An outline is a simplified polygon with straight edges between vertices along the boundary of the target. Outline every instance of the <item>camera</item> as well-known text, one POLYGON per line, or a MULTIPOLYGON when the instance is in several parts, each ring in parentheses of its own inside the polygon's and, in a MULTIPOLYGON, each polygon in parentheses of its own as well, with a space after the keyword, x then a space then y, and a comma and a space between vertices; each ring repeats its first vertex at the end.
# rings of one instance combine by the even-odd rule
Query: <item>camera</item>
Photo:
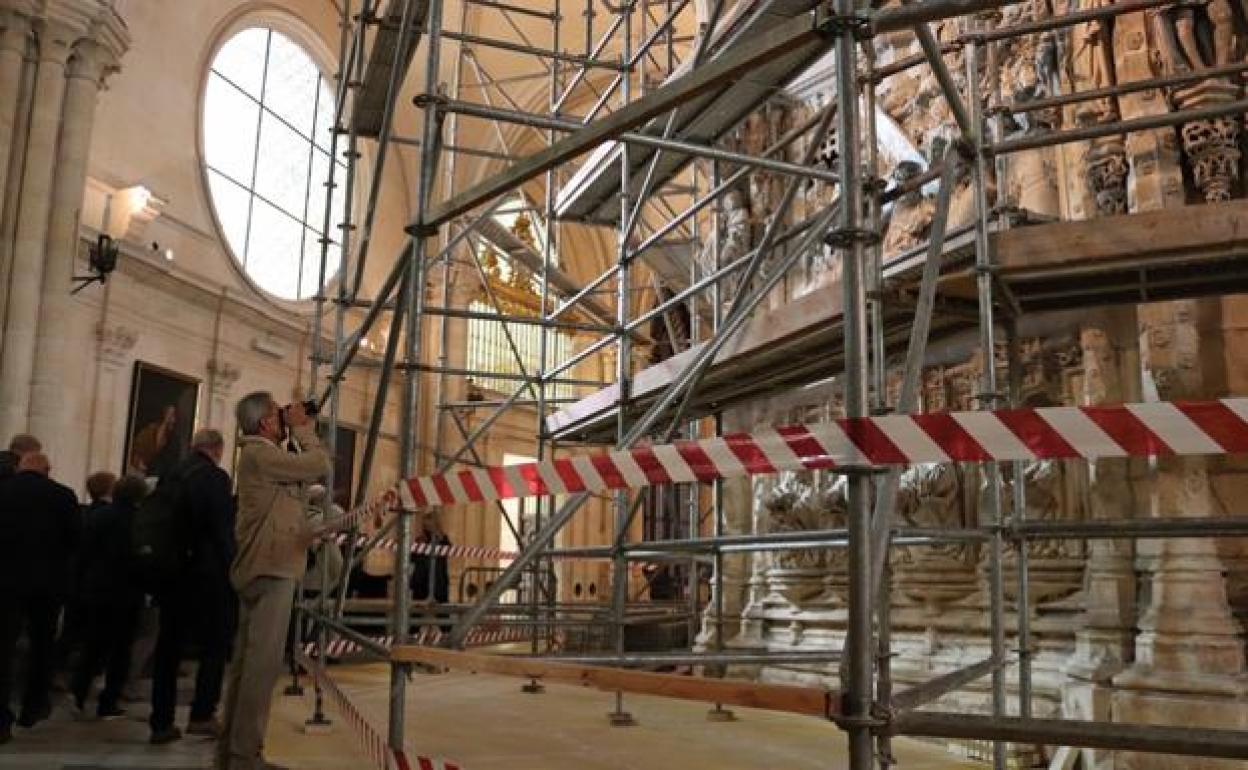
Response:
MULTIPOLYGON (((319 413, 319 403, 314 399, 308 399, 300 403, 305 413, 311 417, 316 417, 319 413)), ((281 426, 284 433, 289 431, 290 427, 287 418, 287 410, 294 404, 279 408, 278 413, 281 426)))

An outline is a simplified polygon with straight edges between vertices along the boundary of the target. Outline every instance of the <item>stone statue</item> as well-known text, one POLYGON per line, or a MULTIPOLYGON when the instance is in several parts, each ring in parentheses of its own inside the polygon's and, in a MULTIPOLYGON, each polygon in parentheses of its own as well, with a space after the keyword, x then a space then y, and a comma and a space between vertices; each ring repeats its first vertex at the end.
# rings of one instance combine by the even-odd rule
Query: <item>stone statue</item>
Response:
MULTIPOLYGON (((1229 0, 1208 0, 1203 4, 1182 4, 1148 11, 1152 33, 1158 45, 1156 53, 1158 74, 1172 75, 1228 64, 1234 59, 1236 38, 1235 15, 1229 0)), ((1186 122, 1180 128, 1184 151, 1197 187, 1207 202, 1228 200, 1239 173, 1241 154, 1239 146, 1239 122, 1231 117, 1186 122)), ((1240 87, 1225 78, 1209 79, 1173 88, 1169 98, 1174 109, 1185 110, 1216 106, 1239 99, 1240 87)))

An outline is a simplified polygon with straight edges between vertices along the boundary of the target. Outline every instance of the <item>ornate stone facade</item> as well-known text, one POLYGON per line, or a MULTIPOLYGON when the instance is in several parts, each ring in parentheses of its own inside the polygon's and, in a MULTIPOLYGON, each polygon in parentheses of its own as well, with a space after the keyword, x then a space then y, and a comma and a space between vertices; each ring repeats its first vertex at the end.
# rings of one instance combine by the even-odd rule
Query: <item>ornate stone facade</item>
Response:
MULTIPOLYGON (((1248 724, 1248 694, 1243 619, 1248 613, 1248 549, 1236 540, 1100 540, 1029 541, 1031 645, 1036 715, 1098 720, 1243 727, 1248 724)), ((1243 374, 1233 358, 1246 342, 1231 319, 1248 317, 1242 297, 1081 312, 1044 321, 1045 331, 1021 340, 1021 402, 1031 405, 1106 404, 1136 400, 1213 397, 1242 392, 1243 374)), ((1095 218, 1243 197, 1240 117, 1202 121, 1011 154, 995 165, 995 205, 1024 221, 1095 218)), ((1248 20, 1226 0, 1133 13, 1001 44, 996 51, 1001 99, 1014 104, 1241 61, 1248 52, 1248 20)), ((1242 461, 1038 461, 1005 475, 1003 516, 1045 521, 1227 515, 1246 488, 1242 461), (1024 511, 1014 512, 1013 478, 1023 485, 1024 511)), ((895 688, 903 688, 984 658, 989 653, 986 553, 974 542, 897 547, 891 552, 895 688)), ((843 554, 831 549, 753 555, 729 574, 741 623, 730 646, 772 650, 838 648, 846 631, 843 554)), ((727 504, 741 530, 768 532, 836 528, 845 520, 844 482, 822 471, 763 477, 732 488, 727 504)), ((1238 75, 1015 113, 1001 122, 1007 136, 1095 126, 1173 111, 1215 106, 1244 97, 1238 75)), ((882 153, 877 174, 900 184, 922 172, 956 134, 946 103, 927 67, 916 67, 882 82, 878 104, 924 161, 882 153)), ((903 472, 894 515, 901 526, 952 529, 981 524, 983 473, 973 464, 911 467, 903 472)), ((935 352, 922 378, 923 411, 974 408, 983 357, 972 348, 935 352)), ((837 415, 836 383, 751 403, 725 418, 733 430, 837 415)), ((884 261, 926 243, 934 205, 933 187, 902 196, 885 211, 884 261)), ((1112 0, 1035 0, 1003 9, 996 24, 1015 24, 1097 6, 1112 0)), ((1165 757, 1087 750, 1080 752, 1084 768, 1140 770, 1175 766, 1165 757)), ((818 668, 773 667, 756 672, 763 680, 838 682, 835 665, 818 668)), ((1009 545, 1004 563, 1009 647, 1015 646, 1018 546, 1009 545)), ((895 33, 876 38, 875 60, 882 65, 919 52, 911 34, 895 33)), ((987 710, 990 698, 986 678, 938 703, 956 709, 987 710)), ((949 227, 970 223, 974 210, 969 183, 962 179, 952 199, 949 227)), ((755 206, 775 198, 753 187, 733 199, 756 228, 755 206)), ((814 270, 785 286, 784 297, 798 296, 822 279, 814 270)), ((814 212, 828 191, 809 186, 803 216, 814 212)), ((959 84, 968 73, 957 49, 945 57, 959 84)), ((739 215, 732 224, 740 253, 749 249, 749 236, 739 215)), ((794 126, 814 109, 814 102, 790 107, 794 126)), ((1004 383, 1009 372, 1004 348, 995 352, 1004 383)), ((1016 707, 1017 669, 1010 667, 1011 710, 1016 707)), ((944 41, 959 33, 948 24, 937 30, 944 41)), ((1222 768, 1230 764, 1205 761, 1191 767, 1222 768)), ((984 70, 982 92, 994 92, 984 70)))

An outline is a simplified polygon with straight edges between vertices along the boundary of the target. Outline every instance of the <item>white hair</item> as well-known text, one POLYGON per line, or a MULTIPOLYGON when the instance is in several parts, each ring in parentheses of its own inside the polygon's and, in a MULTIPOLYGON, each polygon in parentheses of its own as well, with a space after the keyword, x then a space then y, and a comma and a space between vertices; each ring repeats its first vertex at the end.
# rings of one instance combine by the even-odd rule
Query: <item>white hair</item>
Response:
POLYGON ((244 435, 259 435, 261 421, 268 416, 274 402, 272 395, 266 391, 257 391, 243 397, 236 406, 236 418, 239 428, 244 435))
POLYGON ((205 427, 197 430, 192 437, 191 446, 194 449, 214 449, 224 447, 224 439, 220 430, 209 427, 205 427))

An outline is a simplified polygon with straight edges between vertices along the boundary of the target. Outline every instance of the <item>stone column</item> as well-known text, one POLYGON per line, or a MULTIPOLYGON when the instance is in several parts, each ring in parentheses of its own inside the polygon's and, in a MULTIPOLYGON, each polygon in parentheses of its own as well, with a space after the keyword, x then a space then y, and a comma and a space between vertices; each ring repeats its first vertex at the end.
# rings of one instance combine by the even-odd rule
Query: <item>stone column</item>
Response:
MULTIPOLYGON (((1231 614, 1223 566, 1213 539, 1171 538, 1158 541, 1149 601, 1139 621, 1134 664, 1114 678, 1113 721, 1246 729, 1248 725, 1248 692, 1241 629, 1231 614)), ((1182 301, 1140 307, 1141 355, 1145 376, 1155 381, 1159 398, 1164 401, 1208 397, 1215 388, 1205 374, 1217 342, 1203 338, 1200 311, 1217 311, 1216 303, 1182 301)), ((1206 517, 1219 513, 1219 504, 1211 488, 1206 457, 1183 457, 1158 459, 1153 494, 1158 517, 1206 517)), ((1174 767, 1172 758, 1155 755, 1121 753, 1115 766, 1120 770, 1159 770, 1174 767)), ((1182 766, 1203 769, 1240 767, 1243 763, 1195 760, 1182 766)))
MULTIPOLYGON (((1062 689, 1063 713, 1069 718, 1109 722, 1112 712, 1111 679, 1129 663, 1133 650, 1136 595, 1132 540, 1089 540, 1083 590, 1083 610, 1079 620, 1074 657, 1063 670, 1069 679, 1062 689)), ((1085 406, 1138 401, 1138 354, 1135 349, 1135 309, 1128 307, 1105 311, 1080 330, 1080 345, 1083 354, 1084 380, 1080 401, 1085 406)), ((1088 464, 1088 518, 1105 520, 1134 518, 1138 509, 1133 480, 1139 461, 1118 458, 1093 461, 1088 464)), ((1090 770, 1106 770, 1112 767, 1113 753, 1090 750, 1082 750, 1084 766, 1090 770)))
POLYGON ((10 10, 0 15, 0 200, 6 187, 12 146, 17 135, 16 126, 22 72, 30 30, 29 19, 10 10))
POLYGON ((39 28, 39 52, 28 142, 20 192, 21 197, 10 278, 8 311, 3 351, 0 355, 0 437, 27 430, 35 352, 36 332, 41 301, 49 217, 51 209, 53 174, 66 79, 66 63, 79 32, 67 25, 47 20, 39 28))
MULTIPOLYGON (((1126 154, 1131 170, 1127 191, 1128 211, 1135 212, 1184 205, 1185 194, 1178 146, 1174 129, 1159 129, 1151 131, 1132 132, 1125 139, 1126 154)), ((1154 71, 1152 60, 1157 43, 1149 39, 1149 17, 1158 10, 1122 14, 1116 18, 1113 27, 1114 66, 1118 82, 1125 83, 1154 77, 1161 73, 1154 71)), ((1121 117, 1128 119, 1167 113, 1169 109, 1162 91, 1154 89, 1121 95, 1118 99, 1121 117)))
POLYGON ((29 125, 28 117, 33 99, 37 58, 33 39, 28 33, 17 80, 15 118, 10 139, 7 143, 8 157, 5 186, 0 189, 0 354, 4 346, 4 330, 11 284, 12 259, 20 198, 21 171, 25 155, 29 125))
MULTIPOLYGON (((222 429, 222 425, 230 420, 232 409, 230 395, 241 376, 241 367, 228 361, 214 358, 208 361, 206 367, 209 385, 208 392, 210 400, 210 408, 203 426, 222 429)), ((230 432, 223 429, 223 433, 230 432)))
POLYGON ((29 414, 29 431, 40 437, 50 455, 65 457, 70 447, 79 445, 76 427, 84 420, 82 394, 76 389, 62 387, 89 355, 86 347, 91 322, 81 316, 82 307, 71 298, 70 291, 80 242, 79 224, 95 110, 102 77, 116 65, 114 55, 98 41, 84 38, 76 44, 69 62, 59 146, 53 180, 36 343, 29 414))

